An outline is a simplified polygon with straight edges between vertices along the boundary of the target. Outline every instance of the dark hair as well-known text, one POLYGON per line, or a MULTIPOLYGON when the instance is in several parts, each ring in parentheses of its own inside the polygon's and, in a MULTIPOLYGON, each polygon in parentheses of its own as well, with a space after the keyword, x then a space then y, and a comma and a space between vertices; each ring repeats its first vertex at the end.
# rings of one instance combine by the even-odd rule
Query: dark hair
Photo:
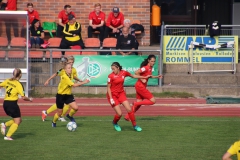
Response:
POLYGON ((20 69, 19 68, 15 68, 13 72, 13 77, 9 79, 12 80, 16 80, 22 73, 20 69))
POLYGON ((156 59, 156 56, 154 55, 149 55, 146 60, 145 58, 144 61, 141 63, 140 68, 147 65, 149 60, 153 59, 152 58, 156 59))
POLYGON ((32 6, 33 8, 33 4, 31 3, 27 3, 27 7, 32 6))
POLYGON ((71 6, 70 5, 66 5, 65 4, 64 9, 71 8, 71 6))
POLYGON ((122 66, 117 62, 113 62, 111 66, 115 66, 116 67, 120 69, 118 70, 122 70, 122 66))

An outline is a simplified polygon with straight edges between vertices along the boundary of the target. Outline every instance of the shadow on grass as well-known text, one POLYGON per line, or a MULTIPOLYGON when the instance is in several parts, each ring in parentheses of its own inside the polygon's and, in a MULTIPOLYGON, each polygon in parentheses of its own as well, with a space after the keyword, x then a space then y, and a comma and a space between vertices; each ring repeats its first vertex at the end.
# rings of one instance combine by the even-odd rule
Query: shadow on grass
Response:
POLYGON ((26 133, 26 132, 23 133, 17 133, 13 135, 14 140, 15 139, 19 139, 31 136, 35 136, 36 135, 30 132, 26 133))

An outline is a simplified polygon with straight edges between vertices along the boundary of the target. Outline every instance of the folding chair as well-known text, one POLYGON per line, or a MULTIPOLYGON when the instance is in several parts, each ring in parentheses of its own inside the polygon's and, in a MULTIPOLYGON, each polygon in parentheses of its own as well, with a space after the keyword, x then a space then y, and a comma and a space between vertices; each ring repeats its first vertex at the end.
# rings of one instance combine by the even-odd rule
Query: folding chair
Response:
MULTIPOLYGON (((103 42, 103 48, 110 48, 110 51, 113 47, 115 49, 116 48, 117 40, 116 38, 105 38, 103 42)), ((116 52, 111 52, 112 55, 116 55, 116 52)))
POLYGON ((56 22, 43 22, 42 25, 44 32, 49 33, 52 38, 53 36, 52 32, 53 33, 56 33, 57 29, 57 25, 56 22))

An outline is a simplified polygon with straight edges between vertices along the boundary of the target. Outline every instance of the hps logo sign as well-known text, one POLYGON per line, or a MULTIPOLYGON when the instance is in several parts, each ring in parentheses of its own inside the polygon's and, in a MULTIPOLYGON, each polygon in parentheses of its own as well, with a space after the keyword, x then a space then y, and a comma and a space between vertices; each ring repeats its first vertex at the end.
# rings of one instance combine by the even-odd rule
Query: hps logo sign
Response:
MULTIPOLYGON (((218 37, 218 41, 213 37, 214 38, 209 37, 199 36, 194 37, 192 36, 177 36, 175 37, 171 37, 169 41, 167 42, 166 49, 168 51, 187 51, 188 49, 188 47, 191 43, 191 41, 196 42, 203 44, 210 45, 220 45, 230 41, 234 41, 234 36, 224 37, 218 37)), ((203 50, 203 48, 199 48, 199 50, 203 50)), ((232 49, 227 48, 230 50, 232 49)), ((194 49, 196 49, 195 47, 194 49)))

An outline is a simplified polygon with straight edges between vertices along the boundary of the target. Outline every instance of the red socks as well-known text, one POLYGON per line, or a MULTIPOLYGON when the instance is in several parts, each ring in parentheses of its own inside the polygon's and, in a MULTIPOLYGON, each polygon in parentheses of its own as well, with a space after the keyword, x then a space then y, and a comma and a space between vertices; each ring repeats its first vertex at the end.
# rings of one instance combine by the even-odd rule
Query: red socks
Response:
POLYGON ((155 103, 147 99, 143 99, 145 100, 138 102, 134 102, 134 110, 135 112, 139 109, 141 105, 152 105, 155 103))
POLYGON ((134 112, 132 111, 128 113, 129 118, 131 121, 133 126, 136 126, 136 122, 134 112))
POLYGON ((121 118, 122 117, 116 114, 114 117, 113 122, 115 124, 119 123, 118 122, 121 118))

